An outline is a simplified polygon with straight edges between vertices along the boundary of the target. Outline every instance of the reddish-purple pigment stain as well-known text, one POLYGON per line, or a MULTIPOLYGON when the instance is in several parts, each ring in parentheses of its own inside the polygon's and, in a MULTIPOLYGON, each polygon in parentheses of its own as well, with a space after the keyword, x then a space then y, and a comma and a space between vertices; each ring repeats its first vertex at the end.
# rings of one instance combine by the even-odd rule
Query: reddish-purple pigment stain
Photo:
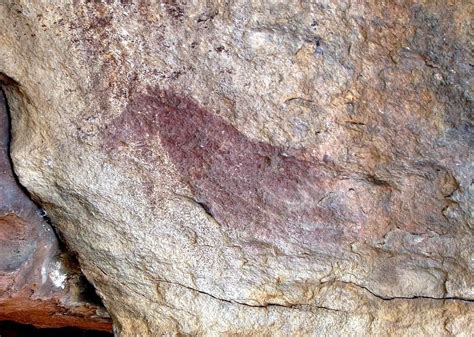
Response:
POLYGON ((181 97, 167 90, 149 89, 147 93, 132 101, 123 114, 112 122, 106 133, 106 146, 109 151, 115 151, 122 143, 138 148, 137 155, 148 162, 154 162, 153 146, 159 139, 182 176, 183 181, 189 185, 197 202, 222 225, 227 227, 227 231, 240 235, 248 235, 264 241, 281 239, 291 242, 294 238, 299 244, 330 243, 343 242, 350 229, 344 227, 346 215, 341 204, 331 206, 326 203, 320 203, 328 193, 335 178, 332 173, 318 164, 289 155, 281 148, 247 138, 233 126, 214 114, 202 108, 193 100, 181 97))

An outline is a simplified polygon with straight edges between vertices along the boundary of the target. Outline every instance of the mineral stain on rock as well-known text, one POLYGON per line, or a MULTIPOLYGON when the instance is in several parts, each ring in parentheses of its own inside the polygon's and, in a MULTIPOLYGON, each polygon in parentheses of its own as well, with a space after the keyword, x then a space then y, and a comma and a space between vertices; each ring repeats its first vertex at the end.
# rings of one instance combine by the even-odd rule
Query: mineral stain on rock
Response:
POLYGON ((147 93, 132 101, 126 110, 112 122, 106 133, 106 150, 115 150, 123 145, 136 147, 138 156, 148 162, 154 162, 153 146, 159 139, 182 176, 194 194, 193 198, 227 230, 244 236, 249 235, 264 241, 295 238, 299 243, 309 247, 314 245, 341 243, 356 235, 355 231, 357 215, 346 210, 343 201, 331 199, 331 186, 338 177, 323 165, 287 153, 284 149, 259 141, 249 139, 222 118, 201 107, 194 100, 182 97, 168 90, 149 89, 147 93))

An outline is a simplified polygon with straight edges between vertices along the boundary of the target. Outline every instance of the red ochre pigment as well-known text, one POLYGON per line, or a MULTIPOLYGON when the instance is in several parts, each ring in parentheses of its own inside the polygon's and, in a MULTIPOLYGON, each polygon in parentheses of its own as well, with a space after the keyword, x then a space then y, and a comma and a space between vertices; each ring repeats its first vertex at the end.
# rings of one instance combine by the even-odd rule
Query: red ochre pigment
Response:
POLYGON ((279 239, 290 241, 294 237, 300 245, 341 243, 349 233, 344 226, 348 219, 340 204, 321 203, 330 190, 335 178, 329 170, 321 165, 286 154, 283 149, 266 143, 249 139, 223 119, 204 109, 191 99, 181 97, 167 90, 149 89, 147 93, 132 101, 127 109, 107 128, 105 145, 108 151, 113 151, 124 145, 134 147, 137 155, 147 162, 154 162, 153 147, 158 137, 182 176, 182 180, 189 185, 197 202, 222 225, 227 227, 229 231, 237 231, 243 235, 247 234, 264 241, 279 239))

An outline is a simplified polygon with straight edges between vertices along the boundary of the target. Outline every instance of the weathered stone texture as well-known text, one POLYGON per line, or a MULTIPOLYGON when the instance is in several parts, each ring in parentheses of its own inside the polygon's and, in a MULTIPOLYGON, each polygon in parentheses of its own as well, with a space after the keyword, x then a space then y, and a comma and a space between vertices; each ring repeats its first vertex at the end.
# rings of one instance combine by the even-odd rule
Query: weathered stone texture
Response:
POLYGON ((472 209, 472 101, 471 6, 468 2, 250 1, 163 1, 33 2, 16 0, 0 7, 5 29, 0 34, 0 71, 16 84, 5 85, 13 116, 13 158, 20 180, 50 215, 66 242, 78 255, 85 274, 93 282, 114 319, 116 334, 151 336, 167 333, 199 335, 473 335, 474 259, 472 209))

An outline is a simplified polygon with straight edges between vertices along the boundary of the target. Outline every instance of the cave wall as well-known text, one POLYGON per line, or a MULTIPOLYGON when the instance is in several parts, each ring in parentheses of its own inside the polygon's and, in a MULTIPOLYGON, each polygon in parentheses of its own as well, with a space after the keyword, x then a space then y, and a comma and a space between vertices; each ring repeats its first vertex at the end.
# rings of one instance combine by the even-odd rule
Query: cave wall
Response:
POLYGON ((472 54, 470 48, 471 15, 469 2, 237 1, 231 3, 216 1, 76 1, 60 3, 14 0, 0 6, 4 28, 0 33, 0 71, 16 85, 5 86, 12 117, 12 159, 20 182, 47 213, 103 301, 113 319, 115 333, 121 336, 175 334, 208 335, 472 335, 474 316, 472 189, 472 54))

